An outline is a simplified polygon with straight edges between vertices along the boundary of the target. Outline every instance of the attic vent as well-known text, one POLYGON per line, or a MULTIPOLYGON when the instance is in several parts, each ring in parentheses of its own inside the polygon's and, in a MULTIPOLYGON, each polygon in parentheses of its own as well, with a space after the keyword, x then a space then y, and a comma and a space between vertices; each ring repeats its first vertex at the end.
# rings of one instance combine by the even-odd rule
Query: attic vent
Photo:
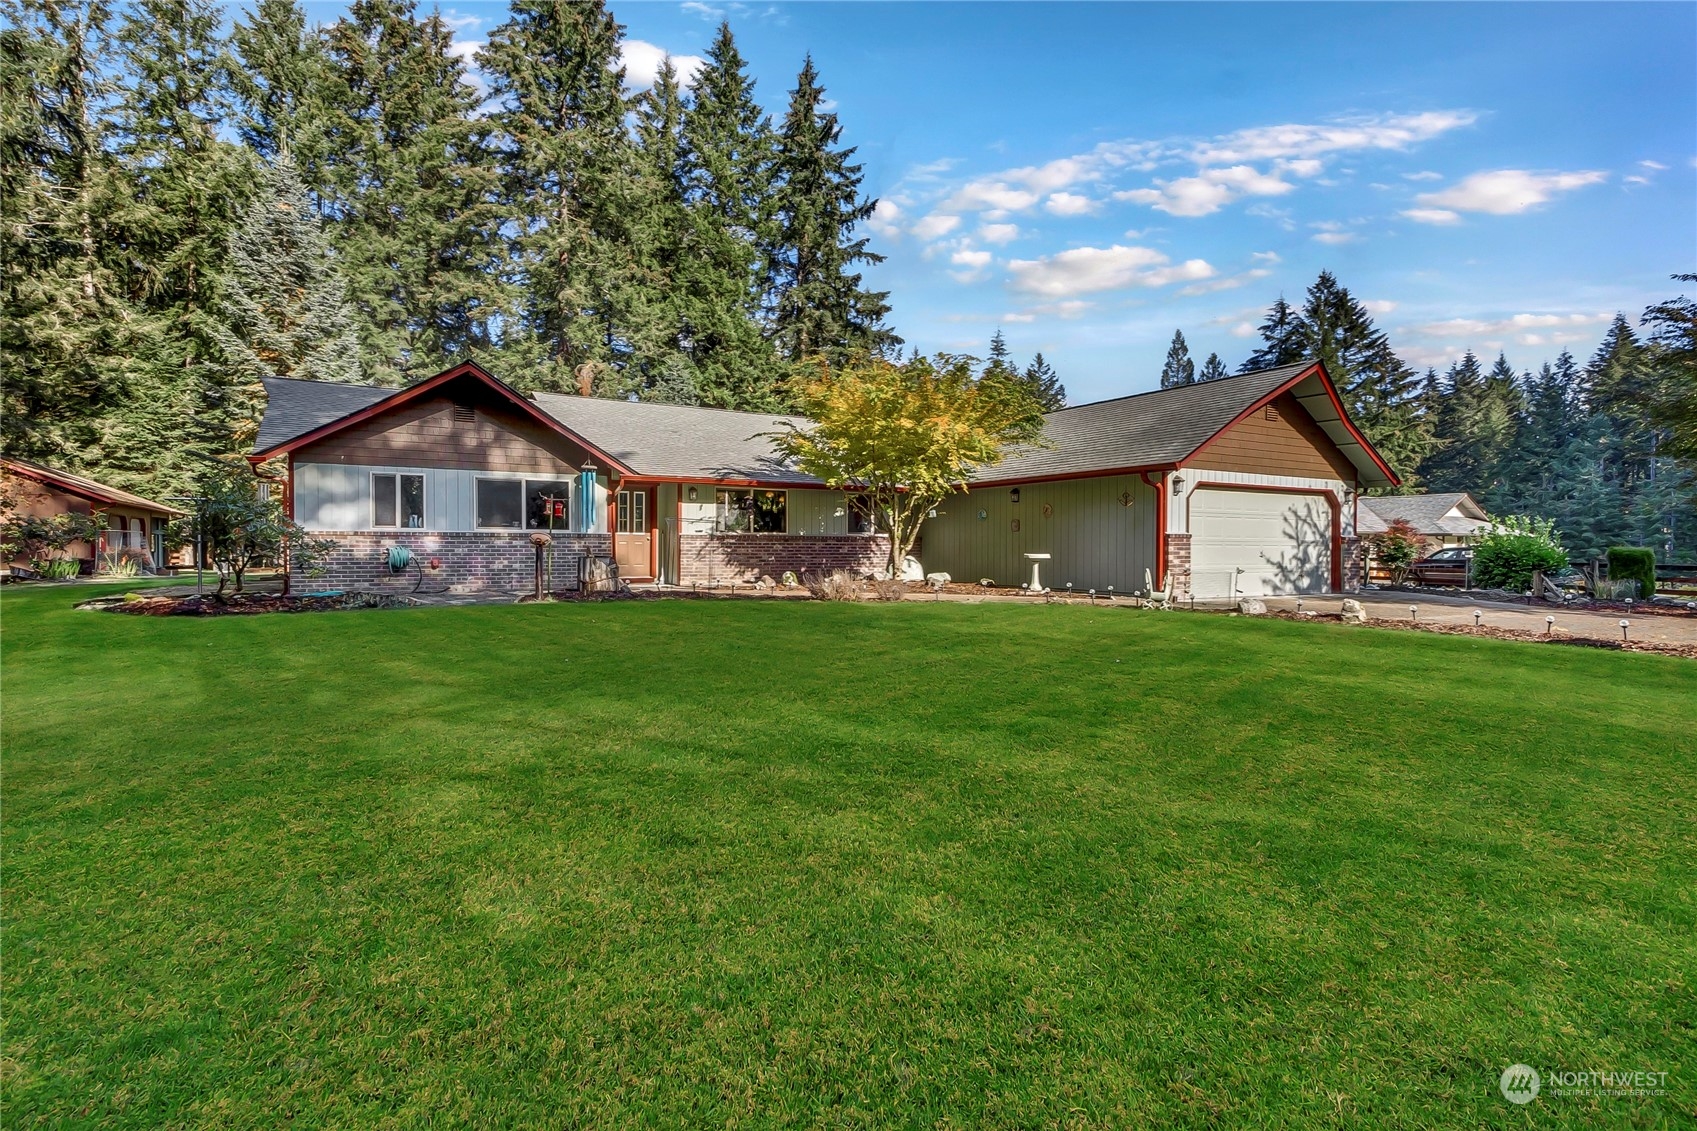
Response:
POLYGON ((452 418, 454 422, 475 423, 476 415, 474 407, 470 404, 455 402, 452 407, 452 418))
POLYGON ((1265 407, 1264 413, 1267 420, 1272 421, 1277 421, 1281 419, 1278 409, 1274 406, 1270 404, 1265 407))

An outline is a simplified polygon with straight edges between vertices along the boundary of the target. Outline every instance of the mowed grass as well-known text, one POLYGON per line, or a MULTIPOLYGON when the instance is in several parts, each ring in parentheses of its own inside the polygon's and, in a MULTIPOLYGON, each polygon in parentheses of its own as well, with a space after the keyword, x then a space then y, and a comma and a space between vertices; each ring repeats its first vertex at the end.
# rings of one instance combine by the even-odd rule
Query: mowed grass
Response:
POLYGON ((1237 618, 1083 608, 676 601, 163 621, 70 611, 88 589, 13 592, 0 599, 4 638, 4 1121, 7 1126, 780 1126, 883 1127, 1690 1126, 1697 1105, 1697 665, 1669 658, 1237 618), (1667 1072, 1665 1095, 1503 1101, 1497 1076, 1514 1061, 1544 1069, 1667 1072))

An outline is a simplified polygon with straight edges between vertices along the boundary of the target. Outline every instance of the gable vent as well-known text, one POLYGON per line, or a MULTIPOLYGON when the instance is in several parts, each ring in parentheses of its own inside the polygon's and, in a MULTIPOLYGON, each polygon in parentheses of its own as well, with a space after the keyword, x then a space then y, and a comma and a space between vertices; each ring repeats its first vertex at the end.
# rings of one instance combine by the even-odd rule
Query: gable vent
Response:
POLYGON ((474 407, 470 404, 455 402, 452 407, 452 421, 468 423, 475 422, 476 415, 474 407))
POLYGON ((1278 409, 1274 405, 1268 404, 1265 408, 1264 412, 1265 418, 1270 421, 1277 421, 1281 419, 1278 409))

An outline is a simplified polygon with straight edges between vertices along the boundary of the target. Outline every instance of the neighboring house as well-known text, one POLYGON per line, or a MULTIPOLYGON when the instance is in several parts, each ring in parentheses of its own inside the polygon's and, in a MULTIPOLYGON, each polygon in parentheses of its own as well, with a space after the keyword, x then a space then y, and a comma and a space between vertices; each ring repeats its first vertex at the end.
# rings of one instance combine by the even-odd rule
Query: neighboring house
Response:
MULTIPOLYGON (((685 585, 842 568, 869 573, 886 564, 887 540, 872 532, 854 497, 788 467, 775 453, 770 434, 801 418, 549 394, 522 395, 468 363, 404 390, 268 379, 269 404, 252 457, 256 465, 286 455, 285 492, 292 515, 308 530, 337 541, 324 584, 367 585, 383 582, 385 549, 397 542, 440 564, 444 582, 458 588, 528 588, 533 568, 532 531, 552 530, 554 586, 572 587, 581 554, 613 555, 626 579, 685 585)), ((1158 586, 1206 597, 1354 589, 1360 581, 1354 509, 1361 490, 1398 480, 1349 420, 1322 366, 1306 364, 1060 410, 1047 416, 1043 444, 1011 451, 926 522, 920 555, 928 569, 1013 586, 1028 576, 1027 553, 1048 553, 1047 583, 1128 593, 1142 588, 1146 569, 1158 586)))
POLYGON ((1428 552, 1437 548, 1474 543, 1491 526, 1491 519, 1481 505, 1466 491, 1398 496, 1365 497, 1360 500, 1359 533, 1364 536, 1384 532, 1396 520, 1407 520, 1427 542, 1428 552))
MULTIPOLYGON (((11 506, 24 516, 47 517, 65 513, 104 514, 104 528, 92 544, 79 540, 68 545, 65 556, 87 562, 87 572, 111 568, 121 559, 133 559, 147 572, 166 562, 165 529, 171 519, 185 513, 178 509, 83 477, 20 459, 3 458, 0 464, 11 506)), ((6 563, 8 567, 28 565, 21 559, 6 563)))

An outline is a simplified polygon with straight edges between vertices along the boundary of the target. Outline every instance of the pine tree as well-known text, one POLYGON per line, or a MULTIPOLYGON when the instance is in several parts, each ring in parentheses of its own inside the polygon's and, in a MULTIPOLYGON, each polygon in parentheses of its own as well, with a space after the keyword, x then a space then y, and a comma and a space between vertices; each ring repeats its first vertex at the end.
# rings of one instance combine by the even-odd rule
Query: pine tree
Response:
POLYGON ((1038 352, 1023 373, 1021 379, 1033 397, 1042 407, 1044 412, 1052 412, 1065 407, 1067 396, 1065 388, 1058 375, 1046 360, 1042 353, 1038 352))
POLYGON ((1195 383, 1195 366, 1189 355, 1188 347, 1181 331, 1176 330, 1160 375, 1160 387, 1164 389, 1195 383))
POLYGON ((1198 376, 1198 382, 1206 382, 1220 379, 1229 375, 1222 361, 1216 352, 1211 352, 1198 376))
POLYGON ((495 255, 501 218, 493 202, 498 190, 485 124, 476 118, 478 99, 453 48, 451 32, 438 13, 419 18, 415 0, 355 0, 346 17, 325 31, 336 88, 327 128, 329 149, 323 171, 335 239, 351 301, 360 314, 360 335, 368 380, 391 385, 435 373, 471 351, 488 348, 504 297, 495 255))
POLYGON ((842 129, 835 115, 822 109, 825 95, 810 57, 806 59, 793 92, 779 138, 774 197, 778 232, 772 268, 778 294, 771 333, 781 357, 793 363, 819 354, 836 363, 856 354, 881 354, 901 344, 901 339, 885 325, 888 293, 864 289, 856 265, 881 263, 884 257, 869 250, 867 237, 855 238, 854 229, 871 216, 877 201, 859 197, 862 167, 851 162, 855 148, 837 148, 842 129))
POLYGON ((1002 330, 998 328, 990 341, 988 361, 981 376, 1009 380, 1019 377, 1020 373, 1013 361, 1002 330))
MULTIPOLYGON (((1697 302, 1682 296, 1650 307, 1644 313, 1643 323, 1650 331, 1651 364, 1665 375, 1651 409, 1653 420, 1665 433, 1663 449, 1668 455, 1688 461, 1697 469, 1697 302)), ((1672 279, 1685 283, 1697 283, 1697 274, 1677 274, 1672 279)))
POLYGON ((1281 295, 1258 330, 1263 344, 1244 361, 1238 370, 1239 374, 1273 368, 1306 360, 1308 356, 1308 330, 1299 312, 1288 304, 1281 295))
POLYGON ((693 97, 682 116, 682 134, 685 146, 684 192, 699 220, 702 250, 725 277, 722 290, 735 297, 745 315, 756 319, 763 313, 765 260, 773 241, 775 219, 772 192, 776 170, 776 138, 769 118, 754 99, 754 86, 728 24, 722 21, 693 84, 693 97))
POLYGON ((271 161, 288 149, 298 168, 304 163, 309 171, 302 175, 310 187, 317 187, 316 173, 324 151, 329 77, 320 38, 307 28, 306 15, 297 0, 260 0, 256 8, 235 23, 230 37, 237 61, 229 73, 238 110, 234 127, 244 143, 261 159, 271 161))
POLYGON ((264 404, 262 377, 283 377, 356 383, 361 377, 359 347, 343 283, 316 214, 286 149, 261 175, 260 187, 231 241, 229 271, 221 293, 215 332, 227 395, 219 406, 219 430, 232 437, 231 450, 249 448, 264 404))
POLYGON ((600 0, 566 5, 543 0, 513 0, 507 22, 495 29, 477 59, 489 80, 499 134, 498 158, 503 176, 501 200, 510 246, 502 269, 519 289, 520 297, 502 324, 502 343, 518 383, 531 389, 577 390, 605 385, 629 351, 620 329, 636 276, 634 238, 629 226, 637 193, 635 150, 624 123, 628 110, 620 52, 623 30, 600 0))
POLYGON ((137 319, 115 270, 108 223, 124 192, 108 151, 108 128, 98 109, 111 90, 105 78, 108 16, 103 4, 68 5, 7 1, 0 33, 0 310, 0 443, 7 454, 38 459, 72 469, 84 467, 104 415, 126 397, 137 319))

